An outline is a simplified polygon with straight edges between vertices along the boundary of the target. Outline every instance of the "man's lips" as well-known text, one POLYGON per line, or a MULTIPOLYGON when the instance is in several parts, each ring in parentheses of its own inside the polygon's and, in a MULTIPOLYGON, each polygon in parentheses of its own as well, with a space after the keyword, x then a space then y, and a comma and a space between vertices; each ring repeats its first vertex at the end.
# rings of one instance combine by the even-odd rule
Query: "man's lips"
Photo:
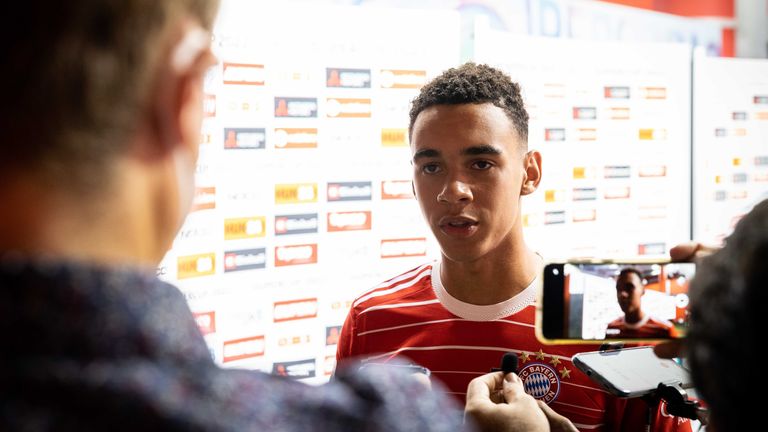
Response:
POLYGON ((478 223, 474 218, 460 216, 462 217, 445 217, 440 219, 439 226, 442 232, 450 236, 466 237, 472 234, 476 231, 478 223))

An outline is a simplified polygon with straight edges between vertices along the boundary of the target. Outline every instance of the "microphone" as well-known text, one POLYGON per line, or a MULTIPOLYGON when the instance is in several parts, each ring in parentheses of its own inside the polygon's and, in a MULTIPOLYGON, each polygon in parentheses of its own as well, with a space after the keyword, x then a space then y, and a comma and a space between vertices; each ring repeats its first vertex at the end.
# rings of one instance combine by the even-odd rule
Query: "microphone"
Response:
POLYGON ((509 352, 504 354, 501 360, 500 368, 492 368, 491 371, 492 372, 502 371, 505 375, 511 372, 517 372, 518 364, 518 357, 515 353, 509 352))

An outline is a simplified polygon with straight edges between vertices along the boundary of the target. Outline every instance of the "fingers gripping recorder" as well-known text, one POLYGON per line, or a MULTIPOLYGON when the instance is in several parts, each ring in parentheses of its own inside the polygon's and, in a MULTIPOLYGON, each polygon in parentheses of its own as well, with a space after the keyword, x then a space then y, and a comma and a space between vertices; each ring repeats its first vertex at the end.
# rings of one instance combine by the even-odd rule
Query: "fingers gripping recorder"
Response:
MULTIPOLYGON (((490 372, 497 372, 501 371, 506 375, 512 372, 517 374, 518 362, 518 357, 515 353, 509 352, 503 355, 500 366, 499 368, 492 368, 490 372)), ((503 391, 502 393, 502 399, 503 397, 503 391)))

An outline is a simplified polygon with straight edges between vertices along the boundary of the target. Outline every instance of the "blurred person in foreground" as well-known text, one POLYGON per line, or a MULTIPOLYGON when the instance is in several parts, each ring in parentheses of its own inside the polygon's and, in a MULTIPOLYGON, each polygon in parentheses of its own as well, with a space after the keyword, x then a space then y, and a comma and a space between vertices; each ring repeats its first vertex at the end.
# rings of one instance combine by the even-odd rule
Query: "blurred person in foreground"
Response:
POLYGON ((695 388, 709 408, 708 431, 729 431, 754 430, 762 404, 758 394, 768 383, 759 363, 761 342, 764 338, 762 316, 768 288, 768 200, 763 200, 741 219, 720 250, 694 243, 681 245, 671 250, 672 259, 678 261, 699 259, 698 271, 690 283, 690 321, 686 339, 655 346, 657 356, 669 358, 687 354, 695 388))
MULTIPOLYGON (((46 1, 30 0, 6 8, 0 52, 5 95, 0 114, 0 203, 0 330, 4 337, 0 359, 0 430, 385 430, 454 431, 464 427, 462 413, 453 403, 412 377, 389 370, 348 374, 341 371, 332 385, 313 387, 252 371, 222 370, 215 365, 180 291, 156 278, 155 270, 185 217, 192 200, 202 112, 204 74, 217 62, 210 49, 212 27, 218 2, 203 0, 46 1)), ((498 373, 476 383, 468 412, 479 419, 480 426, 505 425, 505 429, 548 430, 547 415, 510 375, 504 386, 498 373), (509 403, 496 403, 501 390, 509 403)))

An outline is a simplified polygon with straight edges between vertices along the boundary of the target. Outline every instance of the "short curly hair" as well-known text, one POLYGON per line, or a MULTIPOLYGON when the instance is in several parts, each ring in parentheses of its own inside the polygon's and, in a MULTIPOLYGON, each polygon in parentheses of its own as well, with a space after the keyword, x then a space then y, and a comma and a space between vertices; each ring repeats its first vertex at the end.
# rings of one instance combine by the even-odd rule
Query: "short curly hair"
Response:
POLYGON ((527 146, 529 116, 525 108, 519 84, 513 82, 508 75, 497 69, 487 65, 468 62, 457 68, 450 68, 424 86, 417 97, 413 100, 410 112, 409 137, 412 132, 416 119, 420 113, 431 106, 440 105, 491 103, 505 111, 508 117, 513 123, 523 145, 527 146))
POLYGON ((741 220, 727 239, 724 248, 703 260, 691 283, 690 322, 687 339, 691 373, 696 389, 711 409, 711 421, 718 430, 751 430, 755 415, 762 407, 762 399, 752 394, 765 388, 768 384, 759 352, 765 338, 764 321, 768 284, 768 200, 764 200, 741 220))

